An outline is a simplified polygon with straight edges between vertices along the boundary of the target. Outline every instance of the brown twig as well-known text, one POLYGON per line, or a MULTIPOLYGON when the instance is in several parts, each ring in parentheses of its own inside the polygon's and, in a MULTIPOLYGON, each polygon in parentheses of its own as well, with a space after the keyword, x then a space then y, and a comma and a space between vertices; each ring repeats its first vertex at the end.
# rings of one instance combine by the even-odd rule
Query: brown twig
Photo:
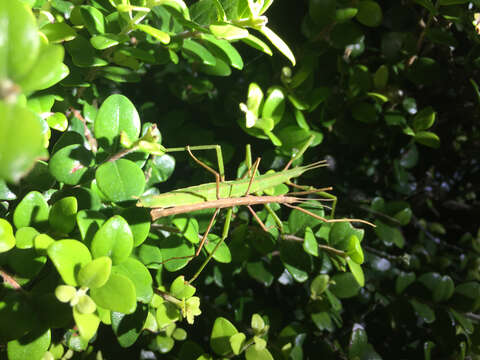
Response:
POLYGON ((80 111, 79 111, 72 107, 70 107, 70 111, 72 112, 74 116, 82 122, 84 126, 84 133, 90 145, 91 149, 94 153, 97 152, 98 147, 96 139, 95 139, 87 125, 87 122, 85 118, 81 115, 80 111))
POLYGON ((12 288, 18 291, 23 291, 23 290, 19 283, 15 280, 13 276, 12 276, 2 269, 0 269, 0 277, 2 277, 4 282, 12 286, 12 288))

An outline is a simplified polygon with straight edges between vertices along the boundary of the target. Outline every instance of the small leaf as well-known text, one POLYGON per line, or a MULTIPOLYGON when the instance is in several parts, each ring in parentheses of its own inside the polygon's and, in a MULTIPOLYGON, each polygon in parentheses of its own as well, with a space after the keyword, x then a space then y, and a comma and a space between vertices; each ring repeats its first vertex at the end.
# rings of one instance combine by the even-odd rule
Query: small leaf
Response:
POLYGON ((163 302, 157 307, 156 314, 156 319, 159 329, 163 329, 167 326, 181 319, 180 309, 172 303, 168 302, 163 302))
POLYGON ((186 39, 183 43, 183 50, 190 54, 192 54, 200 60, 202 64, 206 65, 215 66, 216 64, 216 58, 206 48, 195 41, 190 39, 186 39))
POLYGON ((415 133, 414 137, 415 141, 421 144, 435 149, 439 148, 440 144, 440 140, 438 136, 435 133, 427 131, 422 131, 415 133))
POLYGON ((186 241, 180 236, 171 234, 167 239, 162 240, 159 246, 164 263, 164 266, 166 270, 171 272, 179 270, 186 266, 189 261, 189 257, 193 256, 195 252, 192 244, 186 241))
POLYGON ((113 273, 121 274, 125 276, 131 280, 135 287, 135 291, 136 295, 138 301, 145 303, 149 303, 153 296, 153 287, 152 289, 153 280, 151 275, 147 268, 141 262, 134 258, 130 257, 125 260, 111 269, 113 273))
POLYGON ((363 271, 359 263, 348 257, 346 260, 351 272, 353 275, 359 286, 363 287, 365 284, 365 279, 363 271))
POLYGON ((251 326, 255 333, 260 333, 265 327, 265 323, 263 319, 260 315, 255 313, 255 314, 252 315, 251 324, 251 326))
POLYGON ((56 151, 52 156, 49 162, 49 167, 50 173, 54 176, 57 181, 72 185, 76 185, 85 180, 88 175, 89 166, 91 166, 93 162, 93 154, 82 145, 78 144, 71 144, 73 145, 66 146, 56 151))
POLYGON ((84 339, 88 341, 94 336, 97 331, 100 321, 99 317, 95 314, 92 313, 88 314, 81 314, 74 306, 73 311, 73 316, 80 333, 80 336, 84 339))
POLYGON ((92 260, 88 248, 82 243, 76 240, 67 239, 56 241, 49 246, 47 250, 47 253, 65 283, 72 286, 78 286, 77 275, 81 268, 92 260))
POLYGON ((51 208, 49 214, 49 224, 54 230, 64 234, 69 234, 74 228, 76 224, 76 216, 78 207, 77 202, 77 198, 70 196, 61 199, 54 203, 51 208))
POLYGON ((283 264, 288 271, 297 282, 305 282, 308 278, 308 274, 311 270, 312 264, 312 259, 308 254, 304 252, 302 247, 300 244, 284 241, 286 242, 282 242, 280 249, 280 256, 283 264))
POLYGON ((378 237, 382 240, 388 245, 395 244, 398 248, 403 248, 405 241, 403 235, 399 229, 388 225, 379 220, 376 220, 375 223, 376 226, 375 231, 378 237))
POLYGON ((212 330, 210 338, 210 345, 213 351, 220 356, 224 356, 228 354, 233 350, 230 344, 230 337, 238 333, 238 332, 234 325, 227 319, 222 317, 218 317, 215 321, 212 330))
POLYGON ((415 273, 413 272, 406 273, 404 272, 400 272, 396 279, 395 285, 395 289, 397 294, 401 294, 407 287, 415 281, 416 277, 415 273))
POLYGON ((10 341, 7 345, 7 349, 8 359, 11 360, 37 359, 41 359, 50 346, 51 340, 51 333, 50 329, 46 330, 43 329, 39 330, 35 330, 20 338, 15 340, 10 341))
POLYGON ((56 22, 54 23, 49 23, 41 28, 42 33, 47 37, 50 43, 56 43, 60 42, 73 40, 76 36, 76 31, 71 27, 64 22, 56 22))
POLYGON ((205 248, 210 255, 214 251, 213 257, 217 262, 224 263, 230 263, 232 259, 232 256, 229 248, 225 242, 221 240, 219 236, 212 234, 208 234, 208 241, 205 245, 205 248), (217 244, 222 241, 220 245, 217 244), (219 245, 216 250, 215 248, 219 245))
POLYGON ((95 119, 94 126, 94 133, 99 142, 99 145, 108 151, 113 152, 117 150, 119 139, 121 132, 125 132, 130 141, 137 141, 139 136, 141 127, 139 115, 135 107, 126 96, 115 94, 108 97, 102 104, 95 119))
POLYGON ((316 299, 328 288, 330 277, 326 274, 320 274, 322 275, 317 275, 312 282, 310 286, 310 290, 312 299, 316 299))
POLYGON ((416 114, 413 119, 413 128, 415 132, 419 132, 420 131, 429 129, 434 123, 435 121, 436 114, 432 107, 428 107, 423 109, 416 114))
POLYGON ((49 212, 48 205, 43 197, 38 191, 33 191, 28 193, 16 207, 13 216, 13 223, 17 229, 28 226, 39 227, 41 228, 47 221, 49 212))
POLYGON ((248 30, 234 25, 228 24, 221 24, 217 25, 213 24, 209 26, 209 28, 213 35, 220 39, 230 40, 229 41, 242 39, 247 37, 249 34, 248 30))
POLYGON ((358 7, 358 12, 356 17, 359 22, 364 25, 371 27, 375 27, 380 25, 382 21, 382 10, 378 3, 374 1, 368 0, 364 0, 359 2, 358 7))
POLYGON ((305 235, 303 245, 304 250, 309 254, 318 257, 318 244, 314 234, 311 228, 307 226, 305 230, 305 235))
POLYGON ((13 248, 14 247, 16 242, 15 238, 13 234, 13 229, 9 222, 4 219, 0 219, 0 253, 6 252, 13 248))
POLYGON ((183 275, 181 275, 176 278, 172 283, 170 287, 170 292, 172 295, 178 299, 187 299, 194 295, 196 290, 194 286, 185 281, 185 279, 183 275))
POLYGON ((269 39, 272 44, 291 61, 292 65, 295 66, 296 62, 295 58, 292 52, 286 43, 276 34, 270 29, 268 27, 264 26, 259 29, 258 30, 269 39))
POLYGON ((348 298, 355 296, 359 292, 360 286, 356 279, 352 273, 343 273, 341 274, 337 274, 332 277, 332 282, 329 288, 334 295, 341 299, 348 298))
POLYGON ((259 350, 255 347, 257 346, 249 346, 245 352, 245 356, 246 360, 274 360, 274 359, 270 352, 265 348, 259 350))
MULTIPOLYGON (((16 247, 21 249, 25 249, 34 247, 34 240, 37 235, 39 235, 39 233, 35 228, 31 227, 24 227, 19 229, 18 229, 16 233, 15 234, 16 243, 16 247)), ((0 232, 2 231, 1 228, 1 224, 3 219, 0 219, 0 232)), ((1 234, 0 237, 1 239, 1 234)))
POLYGON ((168 44, 170 41, 170 36, 166 33, 160 30, 148 25, 140 24, 136 24, 136 28, 150 35, 159 41, 164 44, 168 44))
POLYGON ((78 282, 80 286, 88 288, 95 288, 102 287, 107 281, 109 277, 111 272, 112 262, 109 257, 100 257, 93 260, 89 263, 83 266, 80 270, 78 274, 78 282))
POLYGON ((107 220, 97 232, 92 241, 91 247, 92 255, 96 258, 106 256, 110 257, 114 265, 120 263, 128 258, 133 248, 133 236, 127 222, 121 216, 117 215, 107 220))
POLYGON ((176 217, 173 221, 173 225, 181 232, 184 237, 192 243, 196 244, 200 241, 199 232, 199 228, 197 220, 195 218, 187 216, 176 217))
POLYGON ((110 278, 104 286, 96 289, 91 289, 90 295, 97 305, 106 309, 126 314, 130 314, 134 312, 137 304, 136 299, 135 287, 131 280, 122 274, 111 273, 110 278))
POLYGON ((248 262, 246 266, 247 273, 254 279, 265 286, 265 287, 269 287, 273 283, 274 277, 272 273, 267 269, 262 261, 256 261, 254 262, 248 262))
POLYGON ((265 44, 262 40, 250 34, 245 38, 242 38, 241 41, 254 48, 265 53, 270 56, 274 55, 273 54, 272 51, 267 44, 265 44))
POLYGON ((92 6, 84 5, 80 9, 80 13, 83 19, 85 26, 91 35, 102 34, 105 32, 105 20, 102 13, 96 8, 92 6))
POLYGON ((247 336, 243 333, 240 332, 233 335, 229 338, 230 345, 234 354, 239 355, 243 347, 246 337, 247 336))
POLYGON ((140 335, 143 330, 148 314, 148 305, 142 305, 137 307, 136 311, 134 313, 127 315, 117 312, 112 312, 111 317, 112 329, 120 345, 125 348, 132 346, 136 342, 140 335))
POLYGON ((139 196, 143 193, 145 185, 145 177, 140 167, 130 160, 124 159, 119 159, 113 162, 107 162, 101 165, 97 168, 95 176, 97 181, 98 186, 102 192, 110 201, 117 202, 132 200, 139 196))

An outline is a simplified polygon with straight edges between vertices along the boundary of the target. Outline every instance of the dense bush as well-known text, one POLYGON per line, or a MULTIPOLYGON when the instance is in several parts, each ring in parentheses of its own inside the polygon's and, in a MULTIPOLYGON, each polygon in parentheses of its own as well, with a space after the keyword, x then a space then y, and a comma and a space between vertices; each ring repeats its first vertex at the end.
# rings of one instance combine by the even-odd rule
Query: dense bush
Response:
MULTIPOLYGON (((9 0, 0 2, 0 313, 0 359, 134 358, 208 359, 212 358, 281 359, 480 359, 480 309, 479 146, 480 1, 450 0, 312 0, 306 1, 241 0, 9 0), (248 185, 252 157, 262 156, 253 184, 267 182, 261 175, 273 170, 279 175, 291 159, 293 170, 325 159, 330 167, 310 170, 291 179, 290 192, 300 185, 334 189, 308 195, 299 209, 277 204, 255 206, 256 216, 243 206, 222 210, 213 223, 214 208, 158 218, 156 195, 194 185, 210 183, 212 201, 217 198, 214 176, 184 151, 188 144, 200 161, 229 180, 244 177, 248 185), (376 227, 357 221, 326 222, 321 220, 353 218, 373 222, 376 227), (192 257, 207 232, 211 230, 198 256, 192 257)), ((285 184, 263 187, 256 195, 281 195, 290 190, 285 184)), ((172 206, 182 206, 181 199, 198 191, 177 191, 172 206)))

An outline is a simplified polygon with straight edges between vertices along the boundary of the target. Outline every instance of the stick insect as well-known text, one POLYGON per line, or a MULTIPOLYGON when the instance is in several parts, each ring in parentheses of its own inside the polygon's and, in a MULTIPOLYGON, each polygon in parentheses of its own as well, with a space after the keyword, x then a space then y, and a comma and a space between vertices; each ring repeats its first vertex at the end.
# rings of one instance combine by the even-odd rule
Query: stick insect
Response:
MULTIPOLYGON (((228 209, 221 239, 194 276, 189 282, 193 281, 201 272, 223 241, 227 238, 231 220, 233 206, 246 206, 249 211, 264 231, 269 231, 251 206, 262 204, 273 217, 279 227, 283 227, 281 221, 271 209, 268 204, 275 203, 284 205, 302 212, 328 223, 337 222, 358 222, 375 226, 367 221, 358 219, 328 219, 320 216, 296 205, 294 205, 308 200, 297 196, 315 193, 325 195, 335 202, 337 198, 325 192, 333 188, 315 189, 307 188, 307 190, 288 194, 275 196, 261 194, 266 190, 282 184, 286 184, 299 187, 291 182, 292 178, 298 177, 307 171, 329 165, 324 160, 307 165, 290 168, 291 164, 302 155, 312 142, 313 136, 286 165, 282 171, 261 175, 256 175, 260 161, 259 157, 252 166, 250 148, 247 146, 247 165, 248 171, 242 179, 230 181, 225 180, 222 153, 219 145, 209 145, 203 146, 167 149, 167 152, 182 151, 186 150, 191 158, 202 167, 215 176, 215 182, 198 185, 176 190, 158 195, 148 195, 139 199, 137 206, 151 208, 151 216, 154 221, 162 217, 173 215, 182 214, 205 209, 215 209, 198 247, 194 255, 183 257, 175 257, 164 261, 186 258, 193 258, 199 255, 217 216, 220 210, 224 208, 228 209), (206 150, 209 149, 216 149, 219 173, 193 155, 192 150, 206 150)), ((333 204, 332 213, 335 211, 333 204)))

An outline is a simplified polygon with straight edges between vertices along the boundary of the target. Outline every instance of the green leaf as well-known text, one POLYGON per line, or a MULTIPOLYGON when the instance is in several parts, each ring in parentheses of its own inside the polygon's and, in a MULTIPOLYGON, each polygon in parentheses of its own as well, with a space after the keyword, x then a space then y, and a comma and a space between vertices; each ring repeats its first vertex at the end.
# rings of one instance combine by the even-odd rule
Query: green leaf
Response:
POLYGON ((346 260, 351 272, 353 275, 359 286, 363 287, 365 284, 365 279, 363 271, 359 263, 353 260, 352 258, 348 257, 346 260))
MULTIPOLYGON (((36 114, 26 108, 12 104, 8 104, 0 100, 0 133, 2 136, 0 143, 0 180, 6 180, 12 182, 17 182, 29 169, 33 167, 35 160, 45 155, 45 151, 43 145, 44 141, 41 120, 36 114)), ((22 54, 22 59, 26 58, 22 54)), ((2 16, 0 7, 0 16, 2 16)), ((2 50, 0 48, 0 56, 2 50)), ((1 7, 5 6, 2 3, 1 7)), ((20 63, 23 61, 16 61, 20 63)))
POLYGON ((23 91, 28 92, 36 90, 42 90, 52 86, 68 76, 69 70, 67 66, 62 63, 64 56, 64 48, 60 45, 47 44, 42 47, 36 62, 32 70, 19 83, 21 86, 23 91))
POLYGON ((49 167, 50 173, 54 176, 57 181, 72 185, 76 185, 86 180, 89 176, 88 170, 93 163, 93 154, 82 145, 78 144, 74 144, 63 147, 54 153, 49 162, 49 167))
POLYGON ((171 234, 168 238, 163 240, 159 245, 164 263, 164 266, 166 270, 171 272, 179 270, 186 266, 190 259, 195 253, 193 245, 189 242, 185 241, 183 237, 176 235, 171 234), (175 258, 181 258, 179 259, 173 259, 175 258))
MULTIPOLYGON (((0 2, 0 32, 2 35, 2 41, 0 44, 0 79, 10 79, 17 81, 30 71, 36 61, 40 46, 40 39, 37 30, 36 20, 29 8, 20 1, 16 0, 0 2)), ((17 131, 15 141, 21 139, 17 131)), ((6 134, 5 130, 0 128, 0 134, 6 134)), ((3 119, 5 114, 0 113, 0 119, 3 119)), ((2 155, 2 163, 5 161, 2 155)), ((17 125, 18 127, 18 119, 16 119, 17 125)), ((32 128, 32 132, 36 131, 32 128)))
MULTIPOLYGON (((292 234, 298 234, 302 233, 306 231, 307 227, 314 228, 320 224, 324 221, 315 218, 310 215, 300 211, 301 210, 294 209, 290 214, 288 220, 289 229, 292 234)), ((324 217, 324 209, 320 206, 315 206, 316 204, 318 205, 320 204, 313 201, 306 204, 300 205, 300 208, 303 208, 316 215, 320 217, 324 217)))
POLYGON ((24 295, 19 292, 10 292, 6 291, 4 296, 0 300, 0 317, 3 321, 0 321, 0 338, 4 343, 10 340, 18 339, 32 330, 32 326, 39 325, 36 313, 34 310, 26 300, 24 295))
POLYGON ((328 287, 330 279, 328 275, 326 274, 322 274, 316 276, 310 285, 311 298, 313 299, 317 299, 328 287))
POLYGON ((174 280, 170 286, 170 293, 175 297, 178 299, 187 299, 191 297, 195 294, 196 288, 187 282, 186 283, 185 278, 183 275, 179 276, 174 280))
POLYGON ((364 25, 371 27, 375 27, 380 25, 382 21, 382 10, 378 3, 374 1, 368 0, 364 0, 359 2, 358 7, 358 12, 356 17, 359 22, 364 25))
POLYGON ((73 316, 81 337, 85 340, 90 340, 94 336, 97 331, 98 327, 100 323, 100 319, 97 315, 93 313, 89 313, 85 314, 80 312, 74 306, 73 311, 73 316))
POLYGON ((97 305, 106 309, 126 314, 130 314, 134 312, 136 308, 136 298, 135 287, 131 280, 122 274, 111 273, 110 278, 104 286, 95 289, 91 289, 90 295, 97 305))
POLYGON ((358 11, 358 9, 354 7, 345 7, 347 8, 337 9, 335 13, 335 20, 338 22, 345 22, 352 19, 353 18, 357 15, 358 11))
POLYGON ((251 326, 255 333, 257 334, 264 330, 265 326, 265 322, 261 316, 258 314, 256 313, 252 315, 251 322, 251 326))
POLYGON ((364 262, 364 255, 363 251, 361 247, 360 241, 356 235, 351 235, 348 239, 347 254, 353 261, 360 265, 364 262))
POLYGON ((114 34, 103 34, 101 35, 96 35, 91 37, 90 40, 91 45, 96 49, 100 50, 104 50, 108 48, 110 48, 128 40, 128 38, 114 34))
MULTIPOLYGON (((230 263, 232 259, 232 256, 229 248, 225 242, 223 241, 216 250, 213 256, 215 260, 221 263, 230 263)), ((205 248, 210 255, 215 249, 215 248, 221 240, 219 236, 212 234, 208 234, 208 241, 205 245, 205 248)))
POLYGON ((103 286, 107 281, 110 275, 112 267, 112 262, 110 258, 105 256, 106 257, 100 257, 83 266, 80 270, 77 277, 78 278, 78 282, 81 287, 92 288, 98 288, 103 286))
POLYGON ((249 34, 246 38, 242 38, 241 41, 254 48, 267 54, 267 55, 271 56, 273 55, 272 51, 268 45, 258 38, 253 35, 249 34))
POLYGON ((103 224, 106 220, 105 216, 101 213, 96 211, 88 210, 80 210, 77 215, 77 222, 80 232, 82 238, 85 243, 89 246, 94 236, 98 230, 103 224))
POLYGON ((378 119, 376 110, 374 105, 366 102, 357 102, 359 103, 354 104, 351 109, 352 115, 354 119, 360 122, 366 123, 368 124, 376 122, 378 119))
POLYGON ((124 159, 119 159, 113 162, 106 162, 98 167, 95 175, 98 186, 102 192, 110 201, 117 202, 133 200, 143 194, 146 181, 144 174, 140 167, 130 160, 124 159))
POLYGON ((48 219, 50 225, 54 230, 64 234, 69 234, 74 228, 76 224, 76 218, 78 206, 77 205, 77 199, 72 196, 64 197, 53 204, 50 210, 48 219))
POLYGON ((206 65, 215 66, 216 64, 216 58, 202 45, 195 41, 190 39, 186 39, 183 43, 183 50, 189 54, 193 55, 200 60, 202 64, 206 65))
POLYGON ((137 141, 139 137, 141 126, 139 115, 135 107, 126 96, 115 94, 108 97, 102 104, 95 119, 94 128, 94 132, 95 136, 98 140, 100 146, 111 152, 118 150, 118 144, 121 132, 125 132, 131 142, 137 141))
POLYGON ((234 354, 239 355, 245 343, 246 335, 240 332, 233 335, 229 338, 230 345, 234 354))
POLYGON ((141 305, 137 307, 134 313, 127 315, 117 312, 112 312, 111 317, 112 329, 120 345, 125 348, 132 346, 136 342, 142 331, 148 315, 148 305, 141 305))
POLYGON ((42 27, 41 31, 48 39, 50 43, 56 43, 73 40, 77 34, 74 29, 64 22, 56 22, 54 23, 49 23, 42 27))
POLYGON ((266 287, 269 287, 273 283, 274 277, 272 273, 265 267, 264 262, 260 260, 261 261, 249 262, 247 263, 246 268, 248 275, 266 287))
POLYGON ((416 133, 420 131, 429 129, 434 123, 435 121, 436 113, 431 106, 423 109, 416 114, 413 119, 413 128, 416 133))
POLYGON ((281 243, 280 252, 280 257, 285 267, 292 276, 297 282, 304 282, 308 279, 308 275, 311 270, 312 266, 312 259, 308 254, 303 251, 303 247, 299 244, 293 242, 285 241, 281 243))
POLYGON ((415 273, 413 272, 406 273, 404 272, 400 272, 396 279, 395 286, 396 293, 399 294, 403 293, 404 290, 415 281, 416 277, 415 273))
POLYGON ((207 34, 201 34, 201 38, 216 47, 224 53, 227 57, 231 66, 239 70, 242 70, 244 65, 242 58, 238 52, 228 41, 215 38, 214 36, 207 34))
POLYGON ((398 228, 392 227, 386 224, 379 220, 376 220, 375 223, 376 226, 375 231, 378 237, 383 240, 385 244, 390 245, 393 243, 399 248, 403 248, 404 244, 405 244, 405 240, 402 233, 398 228))
MULTIPOLYGON (((39 233, 35 228, 31 227, 25 227, 18 229, 15 234, 16 243, 16 247, 22 249, 32 248, 34 245, 34 240, 37 235, 39 235, 39 233)), ((0 228, 1 226, 2 220, 1 222, 0 220, 0 228)), ((6 229, 4 227, 4 234, 6 229)))
POLYGON ((134 241, 134 247, 136 247, 143 243, 146 239, 149 233, 151 224, 151 218, 149 209, 145 208, 136 207, 133 207, 125 209, 121 212, 121 216, 126 220, 129 225, 132 232, 133 237, 134 241))
POLYGON ((318 244, 314 234, 311 228, 307 226, 305 229, 305 233, 303 245, 304 250, 309 254, 318 257, 318 244))
POLYGON ((56 241, 49 246, 47 250, 47 254, 52 261, 63 280, 67 284, 73 286, 78 286, 77 276, 81 268, 92 260, 91 255, 87 247, 82 243, 76 240, 68 239, 56 241))
POLYGON ((385 65, 381 65, 374 74, 373 79, 375 89, 380 90, 384 89, 387 85, 388 84, 389 72, 388 67, 385 65))
POLYGON ((414 137, 415 141, 423 145, 436 149, 440 147, 440 140, 438 136, 435 133, 427 131, 422 131, 415 133, 414 137))
POLYGON ((439 302, 446 301, 453 295, 455 287, 452 279, 447 275, 443 276, 437 273, 433 272, 429 272, 421 275, 417 280, 430 290, 433 296, 433 302, 439 302))
POLYGON ((246 360, 272 360, 274 359, 270 352, 265 348, 259 350, 254 346, 249 346, 245 352, 245 356, 246 360))
POLYGON ((278 124, 281 120, 284 114, 285 108, 285 96, 283 90, 279 87, 272 87, 267 91, 267 95, 264 103, 262 109, 262 113, 261 118, 269 118, 273 119, 274 125, 278 124))
POLYGON ((175 159, 171 156, 167 154, 160 156, 154 156, 152 159, 148 160, 145 170, 146 173, 150 173, 151 175, 147 183, 147 187, 151 187, 149 186, 166 181, 172 174, 174 170, 175 166, 175 159))
POLYGON ((295 58, 292 52, 286 43, 276 34, 270 29, 268 27, 264 26, 259 29, 258 30, 269 39, 272 44, 284 55, 289 59, 293 66, 295 66, 296 62, 295 58))
POLYGON ((107 61, 97 56, 95 50, 87 39, 79 35, 73 40, 65 44, 66 51, 68 51, 72 58, 73 63, 77 66, 82 67, 93 67, 104 66, 108 64, 107 61))
POLYGON ((58 130, 63 132, 67 130, 68 126, 68 121, 65 115, 62 113, 57 112, 53 114, 46 119, 48 126, 52 129, 58 130))
POLYGON ((191 243, 196 244, 200 241, 199 232, 199 228, 197 220, 195 218, 187 216, 181 216, 175 218, 172 223, 182 234, 185 238, 191 242, 191 243))
POLYGON ((91 35, 102 34, 105 32, 105 20, 101 12, 96 8, 92 6, 84 5, 80 9, 80 13, 83 19, 85 26, 91 35))
POLYGON ((39 330, 35 330, 24 336, 18 339, 10 341, 7 345, 7 349, 8 359, 11 360, 37 359, 41 359, 50 346, 51 340, 51 333, 50 329, 46 330, 43 329, 39 330))
POLYGON ((277 135, 282 143, 282 149, 288 153, 292 153, 299 149, 301 149, 311 137, 311 132, 298 127, 299 126, 288 126, 283 128, 279 131, 277 135))
POLYGON ((135 287, 136 296, 138 301, 145 303, 149 303, 153 296, 153 280, 151 275, 147 268, 141 262, 134 258, 131 257, 117 265, 112 268, 112 272, 123 275, 131 280, 135 287))
POLYGON ((168 302, 163 302, 157 307, 155 320, 156 319, 159 329, 162 329, 171 324, 181 319, 180 309, 172 303, 168 302))
POLYGON ((231 41, 246 38, 249 34, 248 30, 234 25, 228 24, 213 24, 209 26, 209 28, 212 34, 219 39, 223 39, 231 41))
POLYGON ((94 237, 91 244, 91 249, 93 257, 96 258, 104 256, 107 256, 111 258, 114 265, 118 264, 127 259, 132 251, 133 247, 133 235, 127 222, 120 215, 115 215, 105 222, 97 232, 94 237))
POLYGON ((414 299, 410 299, 409 301, 412 306, 419 317, 421 317, 423 321, 429 324, 434 322, 436 318, 434 310, 429 306, 414 299))
POLYGON ((234 325, 228 320, 222 317, 218 317, 215 321, 212 330, 210 338, 210 345, 213 351, 220 356, 224 356, 228 354, 233 350, 230 344, 230 337, 238 333, 238 332, 234 325))
POLYGON ((468 0, 439 0, 438 3, 438 5, 443 6, 456 5, 460 4, 464 4, 468 2, 468 0))
POLYGON ((359 291, 361 287, 355 277, 352 273, 343 273, 341 274, 337 274, 332 277, 332 282, 329 288, 332 293, 336 296, 341 299, 348 298, 356 296, 359 291))
POLYGON ((325 26, 332 23, 335 19, 336 15, 336 0, 309 0, 309 14, 314 23, 321 27, 325 26))
POLYGON ((140 24, 136 24, 136 28, 150 35, 159 41, 164 44, 168 44, 170 41, 170 36, 166 33, 160 30, 148 25, 140 24))
POLYGON ((44 227, 44 226, 48 220, 49 210, 48 204, 40 193, 36 191, 31 191, 18 203, 13 214, 13 223, 17 229, 24 227, 30 226, 40 228, 44 227))
POLYGON ((15 246, 16 240, 13 234, 13 229, 9 222, 7 220, 3 219, 0 218, 0 253, 6 252, 13 248, 15 246))

